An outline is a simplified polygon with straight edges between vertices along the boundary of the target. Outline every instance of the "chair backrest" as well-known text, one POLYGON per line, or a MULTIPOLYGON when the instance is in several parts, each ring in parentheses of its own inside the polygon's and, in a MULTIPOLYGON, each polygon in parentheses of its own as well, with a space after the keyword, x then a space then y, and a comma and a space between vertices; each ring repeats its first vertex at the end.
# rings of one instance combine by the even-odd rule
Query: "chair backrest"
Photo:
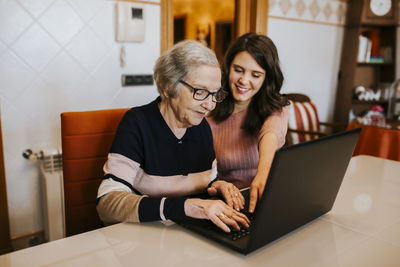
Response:
POLYGON ((289 127, 288 136, 291 144, 294 144, 302 142, 311 140, 320 137, 317 133, 320 132, 320 122, 318 116, 317 110, 315 104, 311 101, 309 97, 302 94, 294 93, 292 94, 286 94, 286 95, 291 103, 289 107, 289 122, 288 129, 289 127))
POLYGON ((65 208, 65 216, 66 236, 69 236, 96 229, 103 226, 103 225, 97 214, 96 207, 96 203, 97 189, 103 178, 103 166, 107 158, 116 130, 123 115, 129 109, 111 109, 107 110, 72 112, 65 112, 61 114, 61 128, 63 159, 64 196, 65 208))

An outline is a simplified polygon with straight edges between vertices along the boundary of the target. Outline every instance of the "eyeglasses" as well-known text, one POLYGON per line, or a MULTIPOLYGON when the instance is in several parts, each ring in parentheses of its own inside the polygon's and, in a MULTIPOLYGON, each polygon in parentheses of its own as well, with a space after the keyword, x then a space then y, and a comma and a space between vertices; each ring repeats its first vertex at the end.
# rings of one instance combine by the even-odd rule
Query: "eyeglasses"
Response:
POLYGON ((193 98, 196 100, 200 101, 205 100, 210 94, 212 97, 212 101, 217 103, 221 102, 225 99, 228 94, 226 91, 221 88, 216 92, 211 92, 205 89, 196 88, 192 86, 186 82, 182 80, 179 80, 179 82, 185 85, 193 90, 193 98))

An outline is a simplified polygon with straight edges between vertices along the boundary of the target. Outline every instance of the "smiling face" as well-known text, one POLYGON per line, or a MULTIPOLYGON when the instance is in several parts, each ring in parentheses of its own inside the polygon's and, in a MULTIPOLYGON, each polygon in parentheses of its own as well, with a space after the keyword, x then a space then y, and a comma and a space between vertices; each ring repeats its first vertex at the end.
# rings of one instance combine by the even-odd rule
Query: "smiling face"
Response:
MULTIPOLYGON (((205 99, 200 101, 193 98, 193 90, 182 83, 177 96, 170 99, 168 106, 173 115, 168 124, 172 123, 173 127, 181 128, 185 128, 200 124, 204 117, 216 107, 216 103, 212 101, 212 96, 210 95, 205 99)), ((206 65, 201 65, 190 72, 184 79, 185 82, 196 88, 206 89, 211 92, 217 92, 221 87, 221 73, 220 68, 206 65)))
POLYGON ((265 79, 266 72, 247 51, 243 51, 238 53, 233 60, 229 70, 229 82, 230 88, 235 104, 234 112, 238 112, 246 109, 250 102, 253 96, 260 90, 263 83, 265 79))

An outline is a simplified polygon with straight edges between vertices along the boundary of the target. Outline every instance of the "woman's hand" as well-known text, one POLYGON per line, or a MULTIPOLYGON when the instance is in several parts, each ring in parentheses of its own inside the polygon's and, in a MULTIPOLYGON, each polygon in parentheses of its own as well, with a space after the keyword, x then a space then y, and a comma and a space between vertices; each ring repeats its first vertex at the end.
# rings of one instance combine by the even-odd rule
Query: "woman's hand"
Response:
POLYGON ((216 181, 207 189, 208 193, 210 196, 214 196, 220 193, 223 197, 228 205, 239 211, 244 208, 245 199, 244 198, 239 189, 234 185, 225 181, 216 181))
POLYGON ((211 220, 214 224, 226 232, 231 232, 230 227, 238 231, 240 230, 240 225, 248 229, 250 222, 248 218, 243 214, 235 210, 229 206, 221 200, 206 200, 195 198, 185 200, 184 208, 186 216, 199 219, 207 219, 211 220))
POLYGON ((256 175, 252 182, 250 186, 250 193, 249 212, 251 213, 255 212, 254 211, 258 200, 260 200, 262 195, 265 188, 266 182, 266 177, 264 177, 261 175, 256 175))
MULTIPOLYGON (((250 186, 250 193, 249 212, 253 213, 255 209, 258 200, 260 200, 265 188, 271 165, 276 151, 279 147, 279 139, 276 133, 271 131, 264 134, 264 135, 259 142, 259 161, 256 175, 253 180, 250 186)), ((270 122, 275 116, 271 116, 266 122, 270 122)), ((287 121, 286 124, 281 125, 287 125, 287 121)))

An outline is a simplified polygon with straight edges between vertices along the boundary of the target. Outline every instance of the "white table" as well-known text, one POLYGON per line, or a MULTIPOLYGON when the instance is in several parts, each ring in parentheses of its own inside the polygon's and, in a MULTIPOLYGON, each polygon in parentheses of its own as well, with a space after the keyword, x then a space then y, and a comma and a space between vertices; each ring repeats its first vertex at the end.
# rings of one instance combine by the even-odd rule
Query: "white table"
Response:
POLYGON ((222 267, 243 266, 400 266, 400 162, 367 156, 358 156, 352 158, 334 207, 331 212, 274 242, 246 256, 227 249, 222 246, 190 232, 174 224, 166 225, 159 222, 140 224, 123 223, 115 225, 0 256, 0 266, 161 266, 199 266, 203 267, 216 266, 222 267))

